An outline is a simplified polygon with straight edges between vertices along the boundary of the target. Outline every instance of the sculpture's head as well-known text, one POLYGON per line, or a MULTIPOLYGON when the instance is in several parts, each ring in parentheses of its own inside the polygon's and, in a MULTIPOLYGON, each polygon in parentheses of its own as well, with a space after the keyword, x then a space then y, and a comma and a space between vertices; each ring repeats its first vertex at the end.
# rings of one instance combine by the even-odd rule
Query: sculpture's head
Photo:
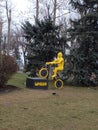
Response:
POLYGON ((59 52, 58 55, 59 58, 63 57, 62 56, 62 52, 59 52))

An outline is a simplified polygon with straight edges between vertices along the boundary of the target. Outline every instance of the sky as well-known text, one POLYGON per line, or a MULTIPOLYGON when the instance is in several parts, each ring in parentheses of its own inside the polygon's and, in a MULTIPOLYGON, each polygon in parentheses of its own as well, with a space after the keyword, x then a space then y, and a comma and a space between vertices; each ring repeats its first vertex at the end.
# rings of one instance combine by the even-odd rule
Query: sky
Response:
MULTIPOLYGON (((34 14, 35 16, 34 11, 31 11, 29 10, 32 9, 32 6, 34 9, 33 5, 36 5, 32 2, 31 4, 30 0, 8 0, 10 1, 9 4, 11 1, 12 9, 12 16, 13 14, 12 18, 13 24, 14 22, 17 26, 19 24, 20 27, 21 25, 21 23, 29 18, 30 21, 30 17, 33 18, 34 18, 34 14), (30 11, 31 12, 33 13, 31 15, 30 11)), ((6 30, 7 29, 5 24, 4 29, 6 30)), ((34 1, 35 3, 35 0, 34 1)), ((43 6, 42 7, 43 9, 43 6)))
POLYGON ((29 14, 30 15, 31 2, 30 4, 29 0, 11 0, 12 4, 13 12, 13 18, 15 22, 16 20, 16 24, 17 23, 21 22, 28 18, 30 18, 29 14))
MULTIPOLYGON (((15 16, 18 21, 17 17, 18 19, 19 17, 20 22, 22 19, 30 19, 30 17, 34 18, 32 17, 36 14, 33 13, 34 11, 32 11, 31 10, 32 14, 30 12, 30 9, 32 9, 35 7, 32 8, 32 6, 35 6, 35 2, 34 4, 35 0, 10 0, 12 1, 12 5, 16 8, 14 8, 15 12, 14 10, 15 14, 15 16), (33 1, 34 1, 34 2, 33 3, 33 1)), ((43 8, 41 10, 45 9, 44 8, 42 4, 42 7, 41 7, 41 3, 40 5, 40 9, 41 8, 43 8)), ((65 14, 66 9, 64 12, 65 14)), ((65 0, 67 1, 69 0, 65 0)), ((68 11, 67 10, 67 12, 68 12, 68 11)), ((59 15, 59 12, 58 13, 59 15)), ((41 12, 41 14, 42 14, 42 13, 41 12)))
POLYGON ((28 6, 29 6, 30 2, 27 0, 11 0, 13 5, 14 5, 16 10, 21 11, 25 11, 28 6))
MULTIPOLYGON (((34 23, 35 19, 34 21, 35 11, 35 4, 36 0, 8 0, 9 7, 11 7, 12 11, 12 25, 16 25, 12 27, 15 27, 17 24, 17 26, 21 26, 24 21, 28 20, 32 23, 34 23)), ((40 2, 40 16, 38 17, 42 18, 43 16, 43 11, 42 13, 43 9, 45 12, 45 7, 47 6, 43 6, 43 3, 42 6, 40 2)), ((69 21, 68 19, 73 16, 75 17, 76 16, 77 18, 76 14, 68 13, 67 13, 66 17, 67 22, 69 21)), ((67 10, 67 12, 69 11, 65 8, 65 10, 63 10, 64 12, 60 14, 60 11, 57 10, 57 14, 60 15, 64 14, 67 10)), ((4 15, 5 21, 7 21, 6 18, 6 11, 3 12, 5 12, 4 15)), ((4 29, 6 29, 6 23, 8 22, 5 22, 4 29)), ((60 20, 61 17, 59 17, 59 20, 60 20)), ((43 0, 44 2, 46 1, 44 0, 43 0)), ((59 22, 57 21, 58 19, 55 21, 59 22)), ((69 0, 65 0, 67 1, 69 0)))

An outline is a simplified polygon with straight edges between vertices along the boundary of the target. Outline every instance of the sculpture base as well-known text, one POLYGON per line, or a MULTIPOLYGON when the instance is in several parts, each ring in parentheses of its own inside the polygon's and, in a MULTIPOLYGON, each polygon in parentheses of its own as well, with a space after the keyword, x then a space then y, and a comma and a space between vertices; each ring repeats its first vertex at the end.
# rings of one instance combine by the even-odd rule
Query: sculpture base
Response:
POLYGON ((42 89, 47 90, 48 88, 48 80, 46 79, 35 77, 37 78, 28 77, 26 80, 26 87, 34 89, 42 89))

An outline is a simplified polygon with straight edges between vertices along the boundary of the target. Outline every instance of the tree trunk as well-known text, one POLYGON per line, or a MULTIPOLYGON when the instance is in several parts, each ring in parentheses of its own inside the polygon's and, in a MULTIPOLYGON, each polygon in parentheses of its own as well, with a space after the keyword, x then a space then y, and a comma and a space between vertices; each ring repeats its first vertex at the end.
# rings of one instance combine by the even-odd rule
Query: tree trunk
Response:
POLYGON ((6 0, 6 12, 8 23, 8 32, 7 45, 7 55, 9 55, 10 47, 10 32, 11 20, 11 9, 8 9, 8 5, 6 0))
POLYGON ((9 11, 8 24, 8 44, 7 49, 7 53, 9 56, 10 47, 10 43, 11 39, 10 41, 11 36, 10 38, 10 32, 11 20, 11 10, 9 10, 9 11))
POLYGON ((57 0, 54 0, 54 9, 53 22, 55 26, 56 18, 56 12, 57 0))
POLYGON ((1 47, 2 39, 2 21, 0 21, 0 67, 2 64, 2 51, 1 53, 2 49, 1 47))
POLYGON ((37 22, 39 14, 39 0, 36 0, 36 15, 35 20, 35 24, 37 24, 37 22))

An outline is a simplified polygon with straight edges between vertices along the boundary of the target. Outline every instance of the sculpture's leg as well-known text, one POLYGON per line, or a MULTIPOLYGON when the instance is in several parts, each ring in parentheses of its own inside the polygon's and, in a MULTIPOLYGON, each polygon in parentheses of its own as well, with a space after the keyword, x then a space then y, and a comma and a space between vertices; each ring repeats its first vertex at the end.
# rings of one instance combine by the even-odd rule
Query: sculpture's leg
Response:
POLYGON ((53 72, 52 79, 53 79, 57 76, 58 68, 58 67, 54 69, 53 72))

